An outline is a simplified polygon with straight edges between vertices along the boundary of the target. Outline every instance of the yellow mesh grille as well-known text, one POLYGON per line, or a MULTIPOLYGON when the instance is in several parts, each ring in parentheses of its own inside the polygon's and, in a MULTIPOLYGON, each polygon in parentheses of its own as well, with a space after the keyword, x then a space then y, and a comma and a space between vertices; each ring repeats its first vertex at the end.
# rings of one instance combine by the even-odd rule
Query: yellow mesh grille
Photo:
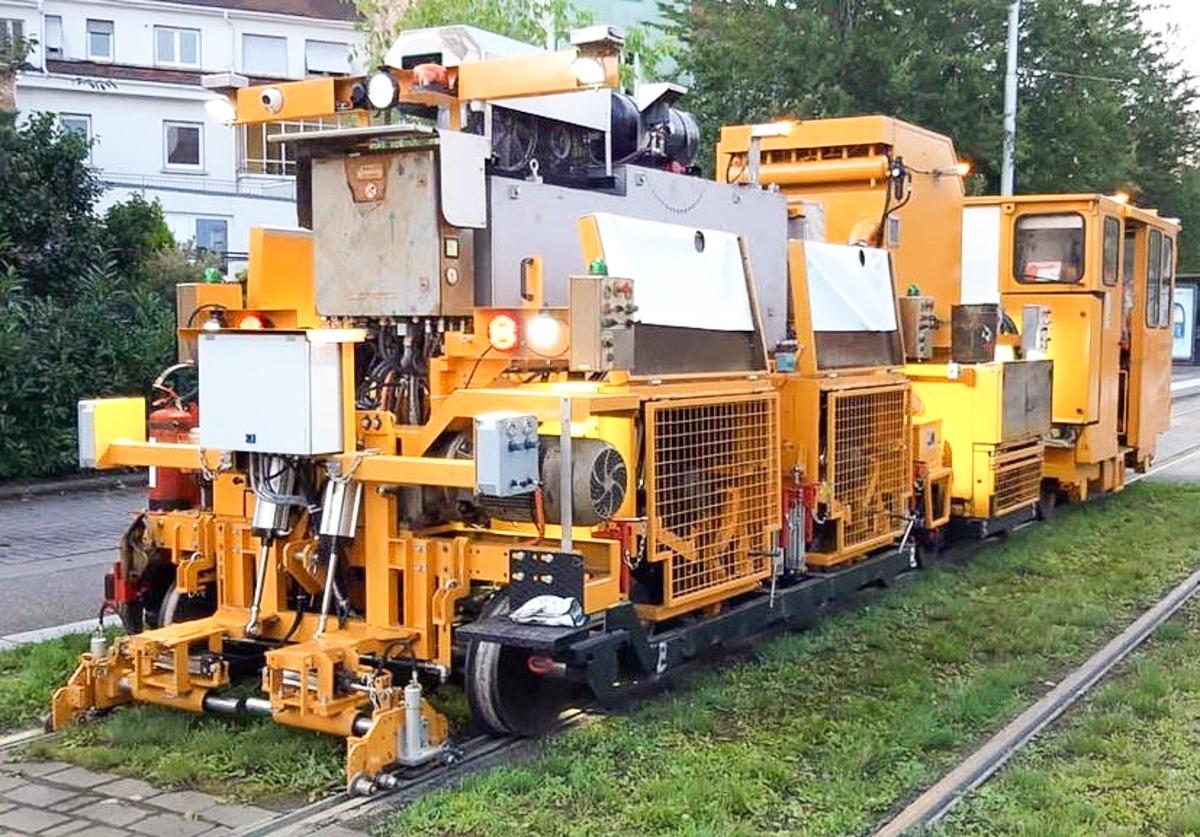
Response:
POLYGON ((911 487, 908 422, 908 387, 901 385, 860 391, 830 392, 827 404, 828 448, 827 478, 833 490, 833 497, 845 507, 849 513, 844 525, 844 549, 894 534, 902 529, 911 487))
POLYGON ((993 459, 994 481, 993 516, 1000 516, 1030 505, 1039 499, 1044 457, 1044 447, 1039 443, 1008 450, 1000 449, 993 459))
POLYGON ((771 534, 778 529, 780 492, 777 396, 773 393, 659 402, 647 404, 647 440, 648 555, 664 563, 664 606, 678 606, 769 575, 771 534))

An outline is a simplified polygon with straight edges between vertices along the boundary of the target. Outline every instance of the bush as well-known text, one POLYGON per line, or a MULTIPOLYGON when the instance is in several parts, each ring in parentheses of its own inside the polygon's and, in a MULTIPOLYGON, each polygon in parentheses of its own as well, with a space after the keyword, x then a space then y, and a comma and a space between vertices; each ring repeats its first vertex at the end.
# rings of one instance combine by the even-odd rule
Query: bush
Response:
POLYGON ((128 289, 107 262, 101 262, 76 279, 70 300, 34 295, 12 266, 0 272, 0 356, 6 359, 0 366, 0 479, 66 472, 77 467, 77 403, 80 398, 143 394, 149 396, 150 382, 174 354, 174 310, 158 293, 144 289, 128 289))

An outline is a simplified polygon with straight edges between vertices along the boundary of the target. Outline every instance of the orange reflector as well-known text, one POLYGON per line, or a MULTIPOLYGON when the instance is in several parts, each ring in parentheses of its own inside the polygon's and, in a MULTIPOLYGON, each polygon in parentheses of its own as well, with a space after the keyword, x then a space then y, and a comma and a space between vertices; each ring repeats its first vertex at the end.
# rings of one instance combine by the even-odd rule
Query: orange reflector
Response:
POLYGON ((501 351, 507 351, 513 349, 518 343, 518 328, 516 320, 507 314, 498 314, 491 319, 488 324, 488 339, 492 348, 501 351))

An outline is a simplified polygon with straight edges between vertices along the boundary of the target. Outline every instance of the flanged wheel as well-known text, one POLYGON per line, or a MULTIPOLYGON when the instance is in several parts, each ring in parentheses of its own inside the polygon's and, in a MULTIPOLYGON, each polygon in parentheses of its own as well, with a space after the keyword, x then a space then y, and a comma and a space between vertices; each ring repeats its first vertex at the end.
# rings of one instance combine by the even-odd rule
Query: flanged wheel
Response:
POLYGON ((210 616, 215 610, 215 605, 212 599, 211 591, 195 596, 189 596, 181 594, 173 583, 167 591, 162 601, 158 615, 158 627, 164 627, 179 622, 185 622, 210 616))
MULTIPOLYGON (((542 658, 526 649, 477 640, 468 647, 465 675, 467 697, 473 719, 480 729, 491 734, 533 737, 544 733, 550 729, 567 703, 571 692, 569 683, 550 674, 540 673, 542 658)), ((482 618, 505 615, 510 609, 507 594, 500 593, 483 608, 482 618)))

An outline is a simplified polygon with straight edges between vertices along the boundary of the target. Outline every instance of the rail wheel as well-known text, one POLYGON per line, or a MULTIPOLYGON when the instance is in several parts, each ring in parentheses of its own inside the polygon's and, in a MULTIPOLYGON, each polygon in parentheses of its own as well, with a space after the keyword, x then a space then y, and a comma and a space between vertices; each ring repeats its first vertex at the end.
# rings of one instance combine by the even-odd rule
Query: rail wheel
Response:
POLYGON ((216 610, 211 591, 195 596, 189 596, 180 593, 175 585, 171 584, 163 598, 158 614, 158 627, 164 627, 179 622, 193 621, 210 615, 216 610))
MULTIPOLYGON (((542 673, 541 658, 528 650, 486 641, 473 641, 468 648, 465 671, 466 690, 472 717, 479 728, 491 734, 532 737, 545 733, 554 723, 570 698, 570 684, 549 674, 542 673)), ((483 609, 482 618, 506 615, 510 609, 507 594, 497 594, 483 609)))

